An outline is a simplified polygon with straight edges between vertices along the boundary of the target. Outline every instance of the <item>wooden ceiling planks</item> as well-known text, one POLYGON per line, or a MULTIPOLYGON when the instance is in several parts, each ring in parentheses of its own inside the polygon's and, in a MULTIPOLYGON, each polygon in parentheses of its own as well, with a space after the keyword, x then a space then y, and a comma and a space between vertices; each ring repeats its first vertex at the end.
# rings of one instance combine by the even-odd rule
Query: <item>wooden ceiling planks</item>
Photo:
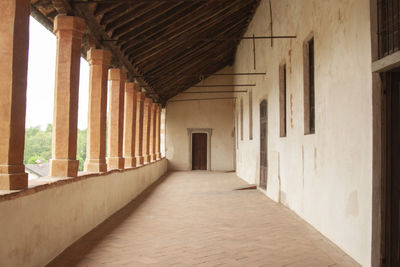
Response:
MULTIPOLYGON (((204 74, 213 74, 228 65, 233 63, 238 43, 248 26, 260 0, 122 0, 118 1, 110 0, 31 0, 32 6, 51 22, 58 13, 65 13, 81 16, 87 21, 88 29, 85 41, 95 39, 95 46, 111 49, 114 58, 113 62, 128 70, 128 77, 134 77, 156 101, 164 103, 170 98, 198 83, 204 74)), ((83 44, 86 50, 94 44, 83 44)))

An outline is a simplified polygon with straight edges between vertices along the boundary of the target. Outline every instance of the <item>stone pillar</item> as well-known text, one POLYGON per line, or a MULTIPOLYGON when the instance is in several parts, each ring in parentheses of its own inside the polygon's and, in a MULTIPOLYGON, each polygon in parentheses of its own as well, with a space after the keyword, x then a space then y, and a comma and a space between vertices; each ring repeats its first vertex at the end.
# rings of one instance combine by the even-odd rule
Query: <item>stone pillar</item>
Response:
POLYGON ((88 52, 87 57, 90 67, 89 99, 87 138, 87 156, 84 168, 86 172, 107 172, 107 166, 105 158, 106 150, 107 98, 107 84, 108 70, 111 54, 108 50, 100 49, 90 49, 88 52))
POLYGON ((124 148, 125 168, 129 168, 136 167, 135 147, 136 145, 136 112, 137 99, 136 99, 138 91, 138 83, 128 82, 125 85, 125 103, 124 126, 124 148))
POLYGON ((156 151, 155 156, 156 154, 156 160, 162 159, 161 158, 161 114, 162 108, 159 104, 157 107, 156 115, 157 113, 156 120, 156 151))
POLYGON ((148 153, 149 157, 149 162, 153 161, 154 147, 154 136, 155 138, 154 131, 154 121, 155 123, 154 111, 155 103, 151 103, 150 105, 149 112, 150 112, 149 117, 149 129, 150 133, 148 134, 149 136, 148 142, 150 143, 148 145, 149 147, 148 153))
POLYGON ((29 41, 29 26, 30 4, 30 0, 2 0, 0 3, 0 15, 1 19, 0 28, 0 93, 0 190, 13 190, 24 189, 28 187, 28 175, 23 164, 24 156, 25 128, 26 100, 27 73, 29 41))
POLYGON ((139 165, 143 165, 144 163, 143 150, 143 133, 144 111, 144 107, 145 93, 138 92, 136 98, 137 103, 136 108, 137 109, 136 116, 136 141, 135 148, 136 164, 139 165))
POLYGON ((83 19, 78 17, 60 15, 55 18, 54 25, 54 31, 57 37, 57 53, 55 83, 54 104, 53 132, 52 137, 52 159, 50 162, 50 175, 61 177, 77 177, 79 162, 76 158, 77 142, 78 97, 79 89, 80 61, 81 53, 81 41, 85 26, 83 19))
POLYGON ((146 98, 144 102, 144 109, 143 138, 143 148, 144 164, 148 163, 151 161, 150 152, 150 136, 151 114, 151 110, 152 100, 148 98, 146 98))
POLYGON ((157 126, 157 114, 158 104, 154 103, 152 104, 151 115, 152 119, 151 120, 151 129, 150 146, 150 150, 151 160, 154 161, 156 160, 156 148, 157 130, 156 132, 157 126))
POLYGON ((108 125, 108 155, 107 159, 108 169, 124 169, 123 146, 123 134, 124 112, 124 91, 125 86, 126 74, 123 70, 116 68, 114 69, 110 69, 108 77, 109 81, 109 95, 110 97, 109 102, 108 125))

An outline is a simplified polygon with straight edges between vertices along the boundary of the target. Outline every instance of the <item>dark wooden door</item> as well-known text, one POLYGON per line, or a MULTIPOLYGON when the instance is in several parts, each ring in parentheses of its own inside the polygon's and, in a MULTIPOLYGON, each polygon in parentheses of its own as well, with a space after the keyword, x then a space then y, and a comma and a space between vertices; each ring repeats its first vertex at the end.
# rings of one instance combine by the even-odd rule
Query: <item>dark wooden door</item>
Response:
POLYGON ((267 157, 267 151, 268 146, 267 137, 268 130, 267 109, 267 101, 264 100, 260 105, 260 185, 259 183, 260 188, 266 189, 267 183, 267 170, 268 166, 267 157))
POLYGON ((205 133, 193 133, 192 138, 192 169, 195 170, 207 170, 207 134, 205 133))
POLYGON ((400 213, 399 209, 400 193, 400 72, 395 71, 385 74, 385 83, 387 99, 387 152, 386 185, 384 186, 385 190, 385 214, 385 233, 384 266, 389 267, 396 266, 400 266, 400 235, 399 222, 400 213))

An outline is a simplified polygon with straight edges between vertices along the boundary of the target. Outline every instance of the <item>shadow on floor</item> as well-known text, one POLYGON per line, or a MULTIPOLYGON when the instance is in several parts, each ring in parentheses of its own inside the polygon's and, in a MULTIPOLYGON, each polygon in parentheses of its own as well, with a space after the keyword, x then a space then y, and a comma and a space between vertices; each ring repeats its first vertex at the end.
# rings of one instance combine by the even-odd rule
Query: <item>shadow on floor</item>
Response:
POLYGON ((133 200, 121 209, 112 215, 107 219, 92 230, 76 241, 49 263, 46 266, 52 267, 69 266, 77 265, 83 257, 95 248, 97 244, 107 237, 111 233, 130 216, 134 213, 139 206, 154 192, 154 190, 168 178, 169 173, 166 173, 154 183, 133 200), (65 262, 66 258, 71 260, 65 262))

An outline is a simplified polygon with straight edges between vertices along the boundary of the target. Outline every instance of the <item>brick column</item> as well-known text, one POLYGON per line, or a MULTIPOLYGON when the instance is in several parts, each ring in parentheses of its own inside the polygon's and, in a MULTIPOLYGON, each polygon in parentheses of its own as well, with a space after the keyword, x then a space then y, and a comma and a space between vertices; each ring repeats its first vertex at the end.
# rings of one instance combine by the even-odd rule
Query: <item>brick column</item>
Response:
POLYGON ((155 156, 156 154, 156 160, 161 159, 161 122, 161 114, 162 108, 159 104, 157 107, 156 115, 157 113, 156 120, 156 151, 155 156))
POLYGON ((89 98, 88 118, 87 139, 87 156, 84 168, 86 172, 107 172, 107 166, 105 158, 106 150, 106 136, 107 104, 107 84, 108 70, 111 54, 108 50, 100 49, 90 49, 88 52, 87 57, 90 67, 89 98))
POLYGON ((143 138, 143 150, 144 162, 145 164, 150 162, 151 161, 150 152, 150 136, 151 114, 151 110, 152 100, 148 98, 146 98, 144 102, 144 109, 143 138))
POLYGON ((149 150, 148 150, 149 162, 153 161, 154 147, 154 136, 155 138, 154 131, 154 120, 155 122, 154 111, 155 103, 151 103, 150 105, 149 112, 149 129, 150 133, 147 135, 149 136, 148 143, 149 150))
POLYGON ((125 168, 129 168, 136 167, 135 147, 136 143, 136 105, 137 101, 136 98, 138 91, 138 84, 131 82, 127 82, 125 85, 125 103, 124 126, 124 148, 125 168))
POLYGON ((157 130, 156 132, 157 114, 158 104, 154 103, 152 104, 151 115, 151 129, 150 146, 150 150, 151 160, 154 161, 156 160, 156 144, 157 134, 156 136, 157 130))
POLYGON ((23 164, 24 156, 25 128, 26 100, 27 71, 29 40, 29 24, 30 4, 30 0, 2 0, 0 3, 0 15, 1 19, 0 28, 0 55, 1 59, 0 64, 0 190, 11 190, 24 189, 28 187, 28 175, 23 164))
POLYGON ((57 53, 54 102, 54 111, 52 141, 52 159, 50 162, 50 176, 73 177, 77 176, 79 163, 76 159, 77 141, 78 96, 79 86, 81 46, 81 41, 85 26, 84 20, 78 17, 66 16, 59 15, 55 18, 54 25, 54 31, 57 37, 57 53))
POLYGON ((124 169, 123 146, 123 133, 124 111, 124 91, 125 86, 126 74, 123 70, 119 69, 110 69, 108 77, 109 81, 109 95, 110 97, 109 102, 108 125, 108 155, 107 159, 108 169, 124 169))
POLYGON ((138 92, 136 98, 137 103, 136 108, 137 112, 136 113, 136 133, 135 137, 136 141, 135 148, 136 164, 139 165, 143 165, 144 163, 143 150, 143 133, 144 111, 144 107, 145 93, 138 92))

